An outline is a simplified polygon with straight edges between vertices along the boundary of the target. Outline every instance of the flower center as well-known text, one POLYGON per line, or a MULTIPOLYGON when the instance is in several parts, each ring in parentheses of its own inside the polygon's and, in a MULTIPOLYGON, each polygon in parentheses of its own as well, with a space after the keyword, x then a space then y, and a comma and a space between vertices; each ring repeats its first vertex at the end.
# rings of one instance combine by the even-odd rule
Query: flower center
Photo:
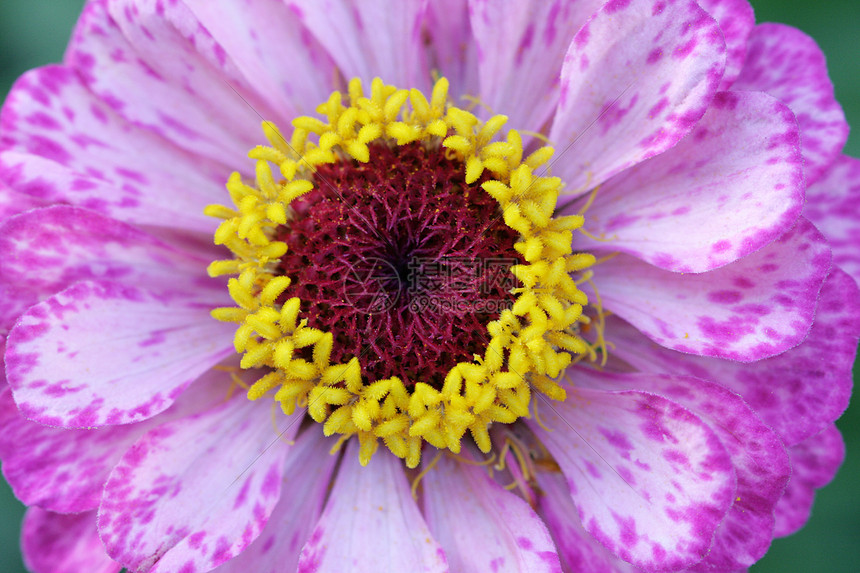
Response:
POLYGON ((293 202, 294 218, 275 235, 287 245, 287 252, 281 259, 277 272, 294 280, 284 294, 302 299, 301 310, 311 327, 334 334, 331 362, 341 363, 359 355, 364 378, 376 381, 396 376, 407 385, 422 381, 440 390, 449 371, 460 362, 467 362, 487 348, 487 323, 498 318, 502 309, 513 307, 516 282, 509 267, 525 262, 513 247, 519 235, 499 217, 499 204, 480 187, 481 180, 467 185, 463 163, 455 158, 447 158, 444 149, 415 143, 395 147, 376 142, 370 146, 370 159, 366 164, 350 158, 319 167, 313 176, 314 190, 293 202))
POLYGON ((436 82, 430 100, 417 90, 401 90, 375 79, 367 97, 359 80, 350 80, 348 94, 334 93, 317 110, 324 118, 296 117, 289 142, 267 121, 262 127, 272 147, 257 147, 248 154, 256 163, 256 181, 249 185, 235 172, 226 185, 235 207, 212 205, 205 212, 223 220, 215 234, 215 243, 228 247, 233 257, 210 264, 210 276, 233 275, 227 287, 237 306, 212 310, 214 318, 239 324, 234 341, 243 368, 259 369, 261 376, 247 391, 253 401, 272 392, 287 415, 303 406, 328 435, 357 436, 362 463, 367 463, 381 442, 410 467, 417 467, 424 443, 458 452, 467 431, 484 453, 491 449, 490 429, 493 423, 510 423, 530 414, 532 389, 561 401, 565 391, 553 381, 573 360, 596 357, 596 351, 579 333, 591 321, 582 309, 589 302, 576 283, 589 277, 594 256, 572 251, 572 232, 584 222, 579 215, 552 218, 562 181, 533 173, 549 160, 554 150, 546 146, 525 157, 519 133, 511 129, 503 140, 498 134, 508 118, 496 115, 485 122, 448 102, 446 79, 436 82))

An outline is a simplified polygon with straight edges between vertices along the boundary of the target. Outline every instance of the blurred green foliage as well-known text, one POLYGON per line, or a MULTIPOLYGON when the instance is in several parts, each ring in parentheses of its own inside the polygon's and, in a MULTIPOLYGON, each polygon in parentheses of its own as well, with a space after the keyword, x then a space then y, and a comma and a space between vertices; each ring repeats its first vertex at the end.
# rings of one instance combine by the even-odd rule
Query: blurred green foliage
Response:
MULTIPOLYGON (((837 422, 846 440, 848 454, 845 464, 834 482, 818 494, 811 521, 800 533, 788 538, 776 540, 767 556, 750 571, 754 573, 782 573, 809 572, 848 573, 860 570, 860 444, 860 406, 855 405, 837 422)), ((783 22, 800 28, 815 38, 826 54, 837 97, 842 104, 850 124, 860 126, 860 3, 856 0, 828 0, 824 3, 805 0, 752 0, 759 21, 783 22)), ((28 69, 60 60, 74 22, 84 0, 1 0, 0 5, 0 97, 4 97, 15 78, 28 69)), ((25 573, 18 550, 18 537, 23 508, 14 498, 6 483, 0 479, 0 573, 25 573)), ((846 153, 860 158, 860 137, 855 131, 846 147, 846 153)), ((855 381, 860 377, 860 370, 855 366, 855 381)))

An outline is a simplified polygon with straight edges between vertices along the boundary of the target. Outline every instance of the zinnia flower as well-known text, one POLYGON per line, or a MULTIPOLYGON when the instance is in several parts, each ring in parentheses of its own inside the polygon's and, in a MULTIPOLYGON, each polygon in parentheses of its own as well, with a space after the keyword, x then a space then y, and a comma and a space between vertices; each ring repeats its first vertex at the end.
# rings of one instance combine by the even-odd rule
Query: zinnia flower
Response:
POLYGON ((36 572, 445 571, 737 571, 761 558, 773 538, 796 531, 807 519, 814 489, 830 481, 844 454, 834 422, 847 405, 859 332, 860 161, 839 155, 848 131, 817 46, 796 29, 755 23, 744 0, 480 1, 92 0, 87 4, 62 65, 37 69, 20 78, 3 107, 0 161, 5 217, 0 232, 7 388, 0 395, 0 450, 4 474, 28 509, 23 528, 25 560, 36 572))

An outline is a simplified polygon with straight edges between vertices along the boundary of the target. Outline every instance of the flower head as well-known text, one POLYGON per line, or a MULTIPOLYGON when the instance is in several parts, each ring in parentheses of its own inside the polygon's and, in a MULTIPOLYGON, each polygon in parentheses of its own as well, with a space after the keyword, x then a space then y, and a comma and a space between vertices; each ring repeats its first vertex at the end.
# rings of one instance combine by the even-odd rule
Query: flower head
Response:
POLYGON ((774 536, 790 534, 805 522, 813 489, 829 481, 843 454, 833 422, 847 405, 860 322, 857 261, 859 162, 839 155, 848 131, 816 45, 791 27, 755 24, 744 0, 613 0, 609 2, 369 2, 93 0, 87 4, 63 64, 34 70, 18 80, 0 115, 0 174, 7 217, 0 227, 7 388, 0 394, 0 458, 17 496, 29 505, 22 544, 33 571, 544 571, 735 571, 760 559, 774 536))

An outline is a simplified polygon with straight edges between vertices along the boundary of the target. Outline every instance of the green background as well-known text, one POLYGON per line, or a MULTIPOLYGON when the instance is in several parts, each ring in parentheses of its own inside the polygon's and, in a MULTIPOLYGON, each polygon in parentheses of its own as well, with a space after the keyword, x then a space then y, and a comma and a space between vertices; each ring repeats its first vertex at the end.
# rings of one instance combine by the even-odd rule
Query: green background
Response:
MULTIPOLYGON (((755 573, 785 572, 854 572, 860 570, 860 494, 858 490, 860 471, 860 407, 855 403, 838 422, 847 443, 847 460, 835 481, 818 495, 810 522, 800 533, 788 538, 776 540, 767 556, 751 570, 755 573)), ((817 40, 825 52, 836 92, 851 125, 860 125, 860 0, 753 0, 758 21, 786 22, 805 31, 817 40)), ((60 60, 74 22, 83 4, 83 0, 0 0, 0 98, 4 97, 15 78, 27 69, 60 60)), ((18 548, 18 532, 24 509, 14 498, 5 481, 0 480, 0 573, 24 573, 18 548)), ((859 126, 846 145, 846 153, 860 158, 859 126)), ((855 381, 859 378, 855 366, 855 381)))

